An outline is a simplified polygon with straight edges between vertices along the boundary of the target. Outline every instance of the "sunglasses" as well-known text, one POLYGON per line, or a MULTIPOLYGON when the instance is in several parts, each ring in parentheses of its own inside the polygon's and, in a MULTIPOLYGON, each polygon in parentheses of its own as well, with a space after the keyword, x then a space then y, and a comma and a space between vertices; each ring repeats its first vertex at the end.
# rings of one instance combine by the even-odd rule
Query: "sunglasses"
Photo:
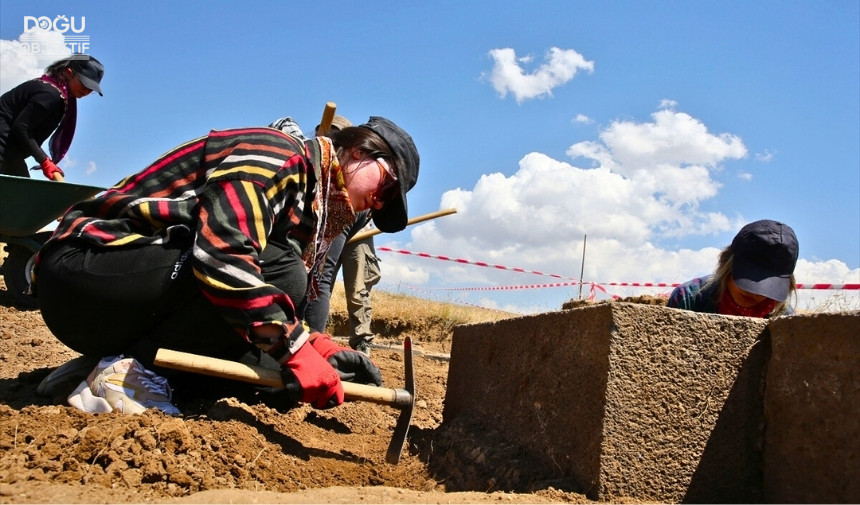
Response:
POLYGON ((382 158, 376 158, 375 162, 380 171, 380 184, 371 196, 373 200, 379 203, 383 203, 393 199, 399 194, 399 183, 394 172, 388 163, 382 158))

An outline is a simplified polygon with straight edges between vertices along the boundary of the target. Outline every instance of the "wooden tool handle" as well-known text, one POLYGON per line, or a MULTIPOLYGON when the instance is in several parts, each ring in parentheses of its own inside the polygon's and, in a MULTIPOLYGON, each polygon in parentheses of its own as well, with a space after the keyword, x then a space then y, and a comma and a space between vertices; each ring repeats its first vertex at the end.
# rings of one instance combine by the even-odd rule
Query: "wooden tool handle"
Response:
POLYGON ((64 178, 62 174, 58 172, 56 172, 52 175, 52 179, 55 181, 60 182, 64 182, 64 178))
POLYGON ((325 106, 321 121, 315 136, 323 136, 327 135, 331 127, 335 113, 336 108, 336 104, 333 102, 327 102, 325 106))
MULTIPOLYGON (((161 348, 157 352, 153 364, 163 367, 268 386, 283 388, 284 384, 279 371, 265 368, 250 366, 237 362, 161 348)), ((368 401, 374 403, 399 407, 405 403, 404 394, 410 396, 407 400, 411 402, 411 395, 405 391, 347 382, 342 382, 346 399, 368 401)))
MULTIPOLYGON (((411 218, 407 222, 407 226, 452 214, 457 212, 457 208, 450 208, 411 218)), ((346 242, 348 243, 355 242, 381 233, 381 231, 377 229, 370 230, 357 233, 346 242)))

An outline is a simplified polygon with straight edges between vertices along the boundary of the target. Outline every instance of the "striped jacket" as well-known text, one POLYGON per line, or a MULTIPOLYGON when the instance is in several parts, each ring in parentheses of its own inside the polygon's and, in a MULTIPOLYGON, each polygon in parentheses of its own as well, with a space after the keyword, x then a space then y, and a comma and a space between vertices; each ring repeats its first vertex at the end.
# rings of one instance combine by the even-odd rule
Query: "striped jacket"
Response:
POLYGON ((313 238, 317 220, 312 205, 321 159, 319 140, 313 139, 303 142, 272 129, 251 128, 210 132, 207 136, 192 140, 169 151, 139 173, 127 177, 98 197, 75 204, 64 216, 51 240, 62 241, 77 238, 99 246, 108 247, 167 243, 175 240, 194 241, 192 267, 203 292, 235 330, 248 339, 250 328, 264 324, 283 324, 287 337, 298 326, 294 306, 284 292, 264 282, 259 266, 258 255, 270 240, 287 244, 287 234, 304 248, 313 238))

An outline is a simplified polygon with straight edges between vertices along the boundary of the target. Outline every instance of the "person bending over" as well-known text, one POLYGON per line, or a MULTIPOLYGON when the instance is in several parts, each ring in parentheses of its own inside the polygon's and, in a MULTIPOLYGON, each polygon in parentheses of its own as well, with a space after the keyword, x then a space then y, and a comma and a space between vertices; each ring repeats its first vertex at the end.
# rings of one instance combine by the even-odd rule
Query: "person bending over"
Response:
POLYGON ((41 77, 24 82, 0 96, 0 174, 30 178, 25 160, 30 156, 38 163, 46 178, 51 179, 64 174, 57 165, 64 157, 72 142, 77 122, 77 99, 84 97, 95 91, 102 95, 100 84, 104 73, 104 67, 96 58, 83 54, 76 54, 50 64, 41 77), (50 143, 51 157, 42 150, 41 145, 53 131, 50 143))
POLYGON ((699 312, 763 318, 792 314, 794 311, 789 302, 791 295, 795 293, 796 284, 793 272, 798 258, 798 242, 794 231, 786 224, 772 220, 760 220, 745 225, 734 238, 731 244, 720 252, 717 266, 713 274, 691 280, 675 288, 670 295, 667 306, 699 312))
MULTIPOLYGON (((267 127, 215 131, 176 147, 139 172, 129 176, 99 196, 71 206, 35 260, 35 287, 45 324, 59 340, 91 362, 102 358, 69 398, 70 404, 88 411, 138 411, 152 406, 176 414, 166 382, 151 370, 156 350, 163 347, 280 370, 286 386, 280 393, 322 409, 343 403, 342 380, 381 384, 380 370, 364 355, 333 343, 325 333, 308 332, 297 317, 295 306, 316 290, 316 279, 331 242, 356 219, 356 212, 370 210, 377 228, 394 233, 407 226, 407 192, 417 183, 420 157, 411 137, 391 120, 374 116, 362 125, 342 129, 332 136, 302 140, 267 127)), ((65 373, 59 369, 45 380, 59 380, 65 373)))

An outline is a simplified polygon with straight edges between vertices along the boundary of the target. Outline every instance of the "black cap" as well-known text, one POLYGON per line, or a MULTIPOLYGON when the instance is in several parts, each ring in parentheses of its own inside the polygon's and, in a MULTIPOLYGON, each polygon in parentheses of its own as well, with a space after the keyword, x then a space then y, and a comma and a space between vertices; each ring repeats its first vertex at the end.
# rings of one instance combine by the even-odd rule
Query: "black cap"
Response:
POLYGON ((733 240, 731 248, 733 254, 732 273, 735 284, 741 289, 779 301, 787 300, 790 290, 790 278, 794 271, 798 257, 798 243, 795 233, 788 225, 772 220, 759 220, 746 225, 740 230, 733 240))
POLYGON ((417 181, 419 170, 419 155, 411 136, 394 123, 384 117, 371 116, 367 123, 359 126, 370 129, 384 139, 391 149, 395 157, 395 168, 400 190, 399 198, 395 198, 385 203, 381 209, 372 211, 373 222, 380 231, 390 233, 401 231, 406 227, 408 219, 406 194, 414 186, 417 181))
POLYGON ((69 65, 77 74, 79 79, 84 86, 91 90, 99 93, 102 97, 103 95, 100 84, 104 74, 104 67, 97 59, 89 55, 83 54, 74 54, 69 59, 69 65))

